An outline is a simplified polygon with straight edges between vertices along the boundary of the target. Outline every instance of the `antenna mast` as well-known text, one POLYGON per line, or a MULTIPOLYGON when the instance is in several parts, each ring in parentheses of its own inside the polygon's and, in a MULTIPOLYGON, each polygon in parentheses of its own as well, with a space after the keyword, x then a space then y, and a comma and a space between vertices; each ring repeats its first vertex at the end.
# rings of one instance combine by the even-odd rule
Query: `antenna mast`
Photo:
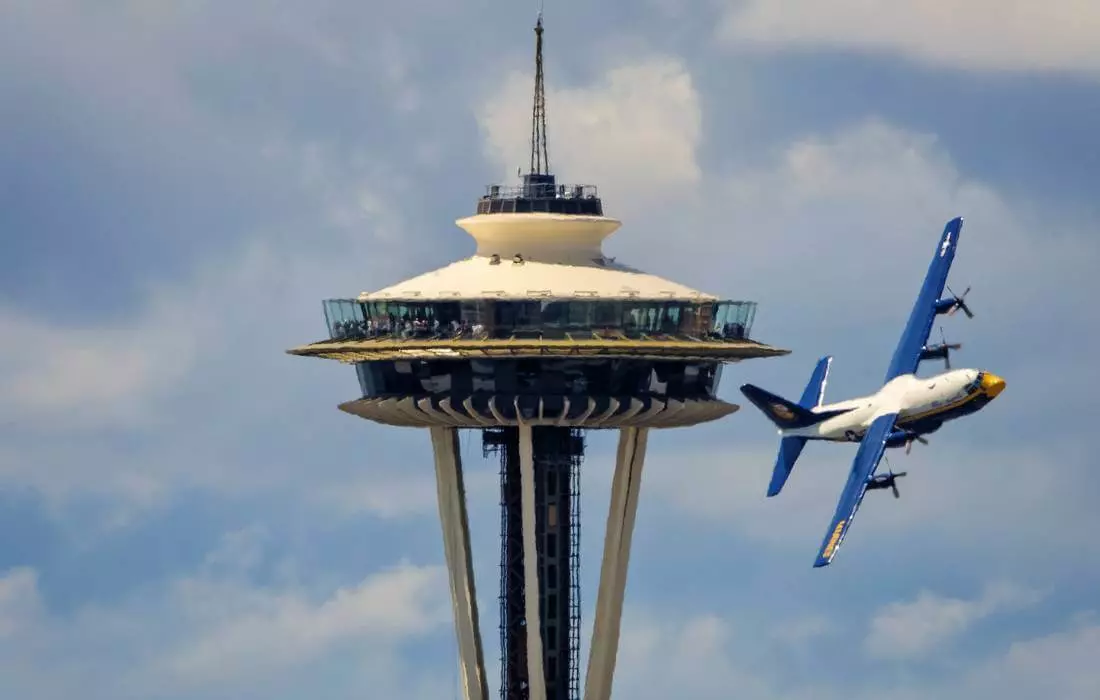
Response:
POLYGON ((533 105, 530 168, 531 174, 549 174, 549 163, 547 149, 546 130, 545 93, 544 86, 542 52, 542 36, 543 32, 542 13, 540 9, 534 31, 536 35, 535 80, 534 101, 533 105))

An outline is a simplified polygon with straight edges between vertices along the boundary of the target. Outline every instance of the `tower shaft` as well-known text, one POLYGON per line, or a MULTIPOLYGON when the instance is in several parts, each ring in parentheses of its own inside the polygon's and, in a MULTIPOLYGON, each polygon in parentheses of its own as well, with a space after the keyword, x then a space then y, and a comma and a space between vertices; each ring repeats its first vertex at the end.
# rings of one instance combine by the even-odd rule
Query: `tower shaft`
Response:
POLYGON ((457 429, 448 427, 432 427, 430 431, 435 464, 438 504, 452 603, 460 666, 460 677, 465 700, 488 700, 487 680, 484 673, 484 663, 474 578, 464 482, 457 429))
POLYGON ((485 448, 499 452, 501 468, 501 588, 500 595, 501 697, 505 700, 578 700, 579 690, 580 589, 579 584, 579 468, 583 459, 584 445, 580 431, 566 427, 520 425, 484 431, 485 448))

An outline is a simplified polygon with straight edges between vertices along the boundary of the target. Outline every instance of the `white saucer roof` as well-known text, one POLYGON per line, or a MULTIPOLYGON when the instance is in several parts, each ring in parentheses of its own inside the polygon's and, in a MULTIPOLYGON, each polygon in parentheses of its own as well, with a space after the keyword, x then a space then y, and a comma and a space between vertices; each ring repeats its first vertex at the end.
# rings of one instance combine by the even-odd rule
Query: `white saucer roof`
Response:
POLYGON ((478 249, 475 255, 375 292, 363 292, 359 300, 509 299, 553 298, 558 299, 639 299, 651 300, 716 301, 717 297, 616 262, 603 256, 600 243, 622 224, 617 220, 605 217, 546 214, 495 214, 471 216, 455 222, 477 240, 478 249))

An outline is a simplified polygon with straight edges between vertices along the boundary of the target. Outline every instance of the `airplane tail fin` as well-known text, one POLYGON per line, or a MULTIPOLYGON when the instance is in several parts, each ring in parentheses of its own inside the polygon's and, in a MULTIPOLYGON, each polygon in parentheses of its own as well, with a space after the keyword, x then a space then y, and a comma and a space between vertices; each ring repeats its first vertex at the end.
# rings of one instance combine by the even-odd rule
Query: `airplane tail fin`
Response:
MULTIPOLYGON (((797 429, 813 425, 839 414, 835 412, 824 412, 816 413, 811 410, 823 404, 824 392, 832 360, 830 355, 819 360, 798 404, 794 404, 781 397, 749 384, 741 387, 742 393, 768 417, 781 430, 797 429)), ((784 436, 781 440, 767 495, 771 497, 779 493, 788 479, 807 441, 806 437, 784 436)))
POLYGON ((806 408, 813 408, 822 405, 824 398, 824 394, 831 365, 833 359, 832 356, 825 356, 819 360, 799 402, 800 405, 806 408))

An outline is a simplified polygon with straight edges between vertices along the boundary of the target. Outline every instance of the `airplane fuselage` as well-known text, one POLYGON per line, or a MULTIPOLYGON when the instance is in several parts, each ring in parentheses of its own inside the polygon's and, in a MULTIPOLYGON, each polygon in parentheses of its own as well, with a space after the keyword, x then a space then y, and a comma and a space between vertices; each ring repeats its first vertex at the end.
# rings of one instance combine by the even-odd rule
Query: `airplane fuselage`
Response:
POLYGON ((959 369, 924 378, 909 374, 896 377, 874 394, 845 401, 814 407, 813 413, 843 412, 809 427, 781 431, 783 436, 795 436, 815 440, 858 442, 874 419, 883 412, 897 412, 896 430, 915 435, 927 434, 939 429, 943 423, 972 413, 980 409, 1001 392, 1005 385, 1004 380, 991 373, 974 369, 959 369))

